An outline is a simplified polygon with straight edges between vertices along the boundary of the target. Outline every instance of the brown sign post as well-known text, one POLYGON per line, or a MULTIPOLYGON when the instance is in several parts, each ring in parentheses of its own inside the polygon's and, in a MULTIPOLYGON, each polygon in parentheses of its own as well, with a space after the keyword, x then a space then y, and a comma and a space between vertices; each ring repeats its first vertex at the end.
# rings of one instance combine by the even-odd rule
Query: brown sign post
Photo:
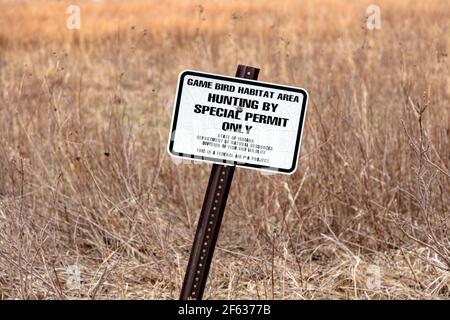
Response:
MULTIPOLYGON (((203 204, 199 218, 196 232, 192 247, 189 261, 187 267, 184 280, 181 291, 180 300, 185 300, 190 299, 197 300, 201 300, 203 295, 209 271, 225 208, 235 169, 235 166, 229 166, 217 164, 213 164, 203 204)), ((245 78, 253 80, 257 80, 260 69, 248 66, 238 65, 236 73, 236 77, 245 78)))

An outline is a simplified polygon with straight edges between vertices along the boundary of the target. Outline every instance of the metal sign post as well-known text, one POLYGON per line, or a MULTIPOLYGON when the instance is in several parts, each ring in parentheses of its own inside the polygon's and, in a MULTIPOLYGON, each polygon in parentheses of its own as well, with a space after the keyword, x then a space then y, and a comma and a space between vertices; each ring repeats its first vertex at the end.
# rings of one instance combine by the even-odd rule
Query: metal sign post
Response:
MULTIPOLYGON (((194 240, 181 291, 180 300, 194 299, 195 300, 201 300, 203 295, 209 271, 225 208, 235 169, 235 166, 228 166, 217 164, 213 164, 200 215, 194 240)), ((259 72, 258 68, 241 65, 239 65, 236 72, 236 77, 257 80, 259 72)))

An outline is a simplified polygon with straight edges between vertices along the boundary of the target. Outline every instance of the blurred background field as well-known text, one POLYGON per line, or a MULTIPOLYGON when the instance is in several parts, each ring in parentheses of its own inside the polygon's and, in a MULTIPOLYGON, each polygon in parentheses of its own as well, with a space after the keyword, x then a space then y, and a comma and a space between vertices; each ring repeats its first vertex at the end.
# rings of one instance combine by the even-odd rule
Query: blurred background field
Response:
POLYGON ((264 175, 252 170, 237 169, 205 296, 210 299, 448 299, 450 295, 450 186, 449 179, 450 123, 449 45, 450 37, 450 3, 444 0, 424 1, 391 0, 369 1, 310 0, 300 1, 62 1, 41 0, 32 1, 0 1, 0 299, 177 299, 211 166, 171 160, 165 149, 178 73, 187 68, 232 76, 238 63, 261 68, 259 80, 303 87, 309 91, 310 99, 298 170, 293 176, 264 175), (373 3, 381 7, 381 30, 366 29, 367 7, 373 3), (67 8, 72 3, 81 8, 81 30, 66 29, 67 8), (74 270, 79 270, 79 282, 74 280, 74 270))

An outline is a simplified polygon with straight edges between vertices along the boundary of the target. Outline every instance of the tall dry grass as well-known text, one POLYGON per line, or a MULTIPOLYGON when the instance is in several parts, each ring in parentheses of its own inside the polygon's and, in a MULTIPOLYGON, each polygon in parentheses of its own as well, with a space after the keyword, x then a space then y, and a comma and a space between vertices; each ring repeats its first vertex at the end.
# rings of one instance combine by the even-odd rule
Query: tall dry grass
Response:
POLYGON ((133 298, 146 299, 177 298, 211 166, 172 161, 165 151, 177 74, 185 68, 232 75, 238 63, 261 67, 260 80, 305 87, 311 95, 298 171, 292 176, 263 175, 240 168, 234 180, 206 294, 206 298, 303 299, 373 299, 424 298, 449 299, 450 292, 449 191, 450 90, 449 81, 449 6, 447 1, 377 1, 382 11, 382 30, 372 31, 365 29, 366 8, 372 1, 197 1, 134 1, 77 2, 81 5, 82 29, 74 32, 65 28, 67 1, 28 1, 0 2, 0 298, 133 298), (80 288, 71 286, 70 266, 80 268, 80 288), (369 286, 374 265, 380 269, 381 288, 369 286))

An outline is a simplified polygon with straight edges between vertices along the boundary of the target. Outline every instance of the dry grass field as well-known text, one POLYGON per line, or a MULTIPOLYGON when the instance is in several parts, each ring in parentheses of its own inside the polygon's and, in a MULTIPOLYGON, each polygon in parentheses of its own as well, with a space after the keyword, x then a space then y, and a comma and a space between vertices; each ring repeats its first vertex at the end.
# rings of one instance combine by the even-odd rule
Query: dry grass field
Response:
POLYGON ((298 170, 293 176, 265 175, 252 170, 238 169, 234 179, 206 291, 206 299, 450 299, 450 59, 450 4, 447 0, 413 1, 404 0, 204 1, 64 1, 40 0, 32 1, 0 1, 0 299, 177 299, 211 166, 172 160, 165 151, 178 73, 186 68, 233 76, 238 63, 261 68, 259 80, 307 88, 310 98, 298 170), (66 29, 67 6, 73 2, 81 7, 81 30, 66 29), (366 7, 371 4, 380 5, 382 30, 368 30, 366 7), (81 273, 79 286, 73 281, 76 268, 81 273))

